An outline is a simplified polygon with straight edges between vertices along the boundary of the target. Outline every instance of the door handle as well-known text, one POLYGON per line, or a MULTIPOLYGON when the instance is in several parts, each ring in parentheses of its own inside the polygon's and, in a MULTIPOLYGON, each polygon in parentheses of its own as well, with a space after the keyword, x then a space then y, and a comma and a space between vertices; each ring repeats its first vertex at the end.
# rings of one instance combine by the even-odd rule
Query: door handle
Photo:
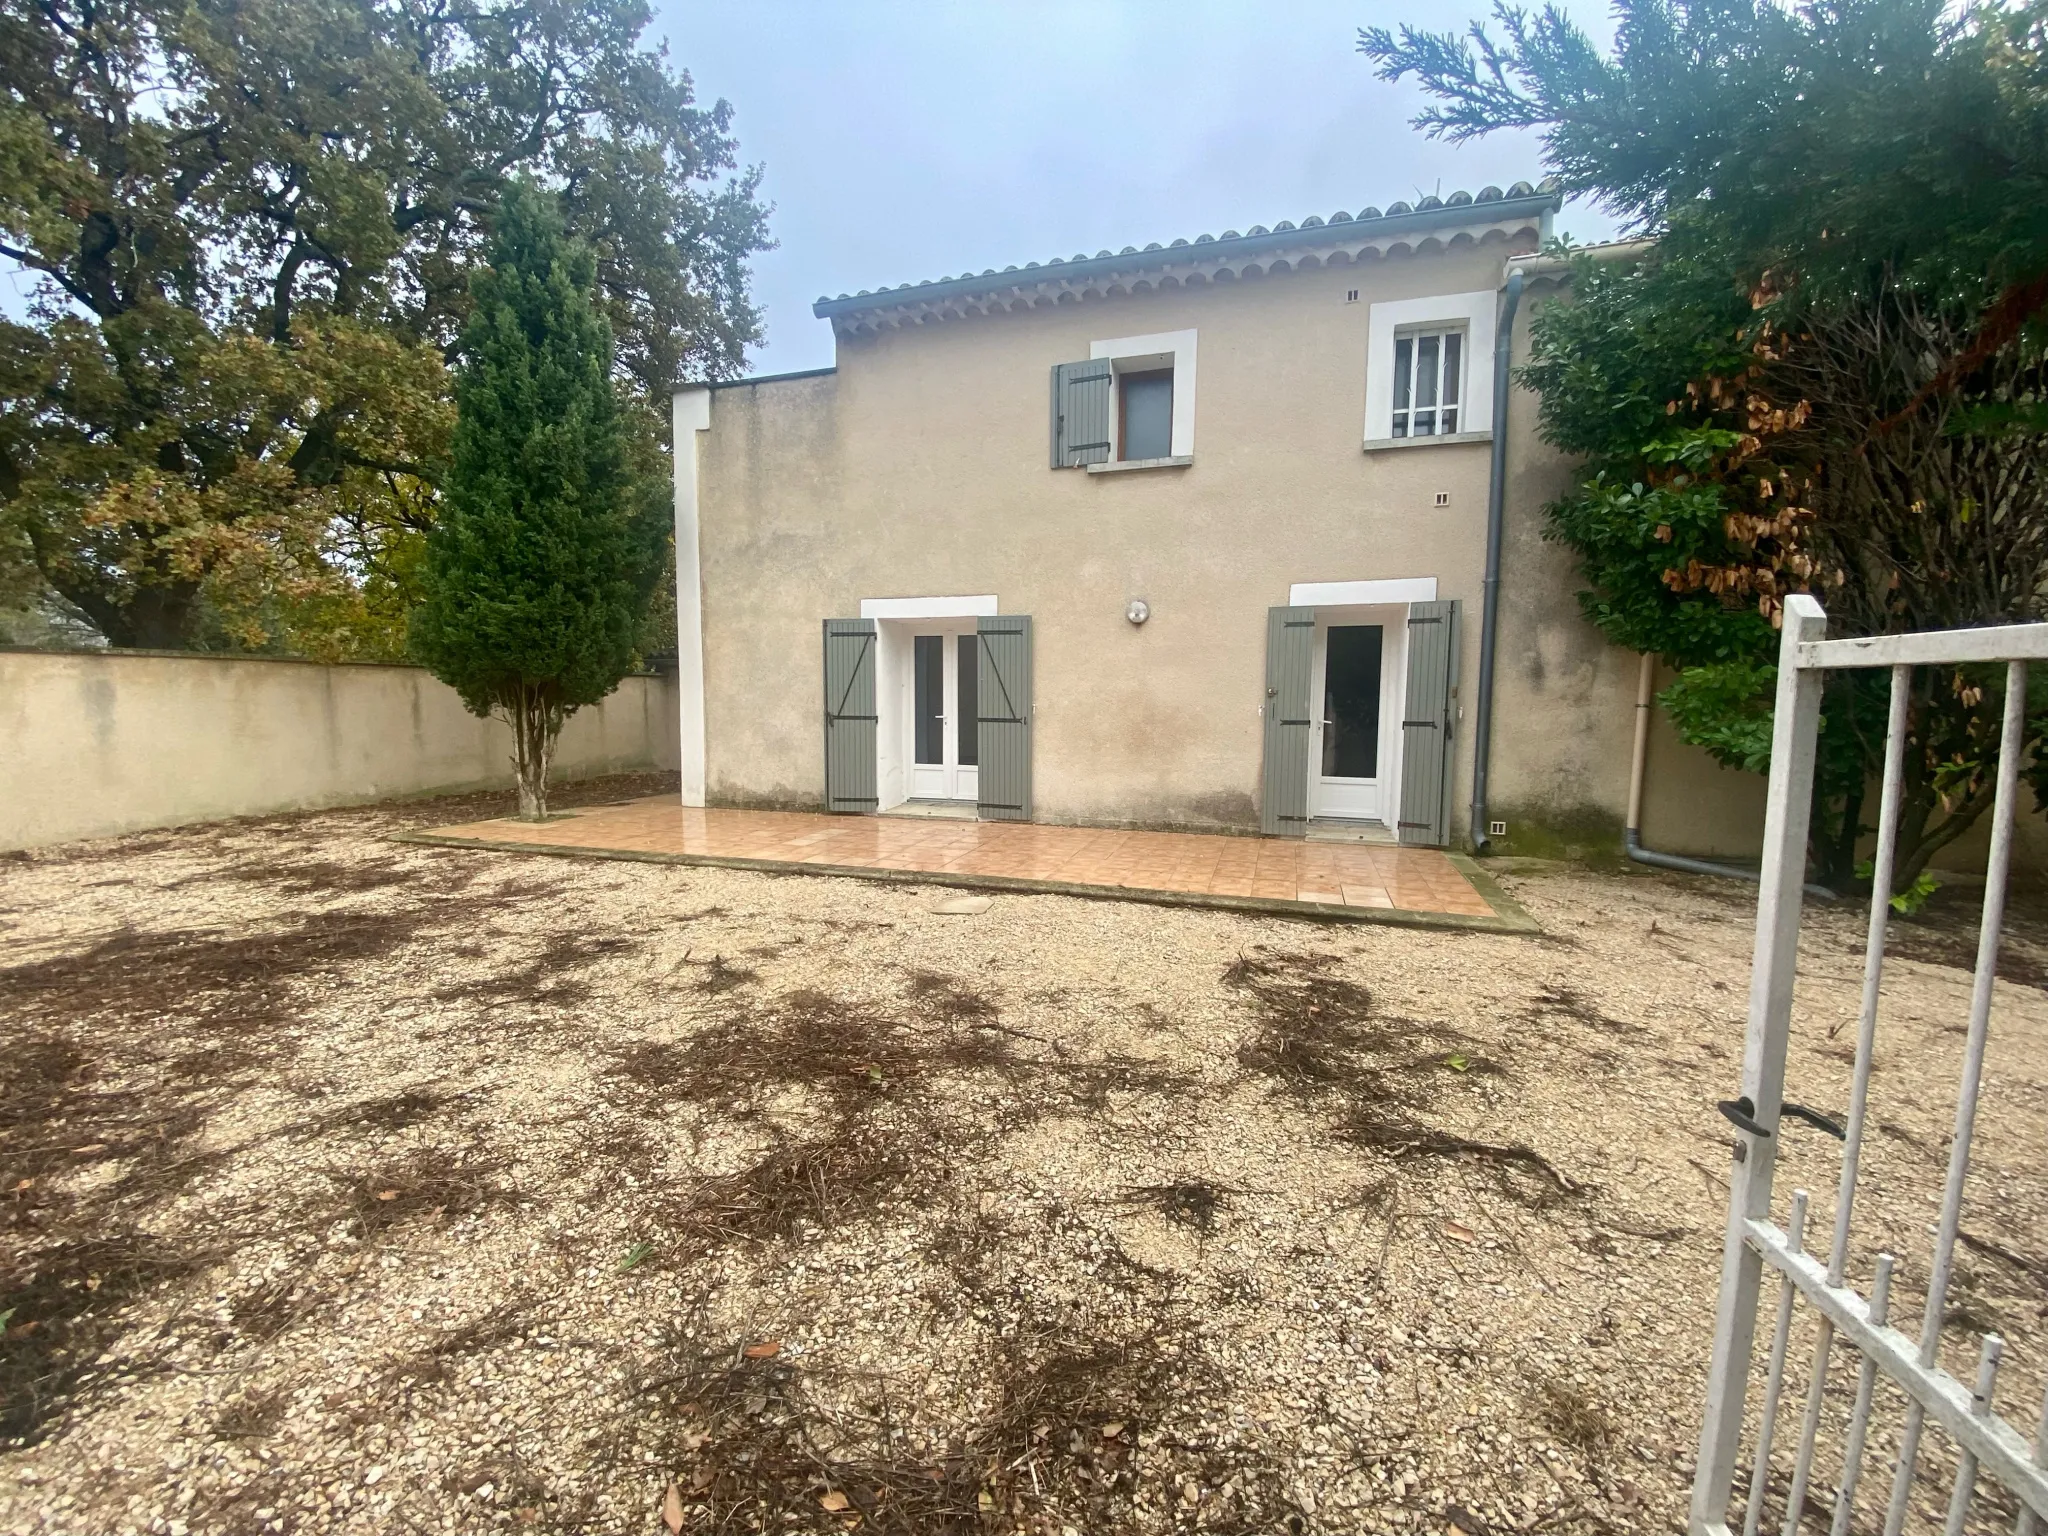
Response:
MULTIPOLYGON (((1732 1101, 1719 1101, 1716 1106, 1719 1112, 1738 1128, 1753 1136, 1766 1138, 1771 1134, 1754 1120, 1754 1104, 1746 1095, 1732 1101)), ((1845 1140, 1846 1132, 1834 1119, 1803 1104, 1781 1100, 1780 1109, 1781 1118, 1795 1118, 1806 1122, 1838 1140, 1845 1140)))

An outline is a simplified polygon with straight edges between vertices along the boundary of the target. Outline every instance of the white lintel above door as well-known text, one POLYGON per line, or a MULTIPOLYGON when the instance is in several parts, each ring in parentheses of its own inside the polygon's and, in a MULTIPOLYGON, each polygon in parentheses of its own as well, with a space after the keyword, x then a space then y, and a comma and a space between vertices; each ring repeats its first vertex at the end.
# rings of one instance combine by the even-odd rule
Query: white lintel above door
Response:
POLYGON ((1437 601, 1437 578, 1427 577, 1292 584, 1289 590, 1289 605, 1297 607, 1314 607, 1404 604, 1437 601))
POLYGON ((928 596, 861 599, 860 616, 867 619, 886 620, 908 620, 934 618, 968 618, 998 615, 998 596, 989 594, 969 596, 928 596))

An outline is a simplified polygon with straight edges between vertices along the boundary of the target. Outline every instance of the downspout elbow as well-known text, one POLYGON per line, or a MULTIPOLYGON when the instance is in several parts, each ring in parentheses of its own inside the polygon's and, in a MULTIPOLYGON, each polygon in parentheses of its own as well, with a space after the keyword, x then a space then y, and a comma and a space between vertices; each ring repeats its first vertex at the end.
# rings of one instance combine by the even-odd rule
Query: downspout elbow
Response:
MULTIPOLYGON (((1648 737, 1654 690, 1655 657, 1646 651, 1640 658, 1627 818, 1624 833, 1624 851, 1628 860, 1642 865, 1684 873, 1756 881, 1760 880, 1760 872, 1739 866, 1656 851, 1643 846, 1640 830, 1645 789, 1648 737)), ((1807 895, 1824 900, 1837 899, 1834 890, 1810 883, 1804 886, 1807 895)))

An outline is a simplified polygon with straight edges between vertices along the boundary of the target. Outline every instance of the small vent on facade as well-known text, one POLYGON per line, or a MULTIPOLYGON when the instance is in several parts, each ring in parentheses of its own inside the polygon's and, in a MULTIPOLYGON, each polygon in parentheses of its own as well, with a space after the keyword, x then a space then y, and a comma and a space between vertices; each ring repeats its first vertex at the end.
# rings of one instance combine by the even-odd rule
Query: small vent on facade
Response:
POLYGON ((1449 507, 1451 494, 1446 491, 1440 491, 1435 494, 1435 506, 1439 508, 1449 507))
POLYGON ((1359 290, 1348 290, 1345 302, 1350 303, 1356 303, 1359 299, 1359 290))
POLYGON ((1506 821, 1489 821, 1488 828, 1489 836, 1498 837, 1505 836, 1507 832, 1507 826, 1506 821))

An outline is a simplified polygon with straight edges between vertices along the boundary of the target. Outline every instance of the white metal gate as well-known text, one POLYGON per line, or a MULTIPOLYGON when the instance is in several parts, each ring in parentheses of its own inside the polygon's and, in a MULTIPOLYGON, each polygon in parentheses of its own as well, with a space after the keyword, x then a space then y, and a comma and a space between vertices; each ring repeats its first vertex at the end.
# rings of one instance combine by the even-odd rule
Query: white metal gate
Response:
POLYGON ((1765 836, 1741 1097, 1720 1107, 1737 1128, 1716 1327, 1690 1517, 1691 1536, 1728 1536, 1751 1379, 1753 1343, 1766 1268, 1780 1280, 1740 1531, 1755 1536, 1770 1512, 1783 1532, 1801 1529, 1815 1486, 1817 1456, 1833 1491, 1830 1536, 1849 1533, 1880 1373, 1904 1393, 1906 1402, 1882 1530, 1892 1536, 1904 1529, 1926 1421, 1932 1417, 1956 1445, 1954 1482, 1944 1529, 1951 1536, 1963 1533, 1980 1478, 1993 1479, 2015 1496, 2019 1536, 2048 1530, 2048 1402, 2043 1402, 2032 1445, 1992 1407, 2002 1341, 1984 1336, 1974 1387, 1943 1370, 1938 1354, 1969 1163, 2008 877, 2025 717, 2027 661, 2048 658, 2048 624, 1825 641, 1825 614, 1811 597, 1788 599, 1781 645, 1765 836), (1888 1323, 1893 1256, 1875 1254, 1868 1297, 1850 1283, 1852 1210, 1864 1131, 1898 823, 1909 693, 1915 665, 2005 662, 2008 672, 1987 877, 1952 1145, 1918 1337, 1910 1337, 1888 1323), (1782 1098, 1824 671, 1850 667, 1891 669, 1890 715, 1853 1080, 1846 1127, 1782 1098), (1844 1138, 1833 1231, 1824 1256, 1806 1248, 1807 1193, 1795 1192, 1782 1227, 1773 1217, 1772 1194, 1779 1126, 1788 1114, 1844 1138), (1795 1305, 1802 1302, 1815 1313, 1813 1353, 1782 1506, 1767 1512, 1795 1305), (1819 1446, 1830 1354, 1838 1338, 1858 1361, 1856 1393, 1840 1441, 1819 1446))

